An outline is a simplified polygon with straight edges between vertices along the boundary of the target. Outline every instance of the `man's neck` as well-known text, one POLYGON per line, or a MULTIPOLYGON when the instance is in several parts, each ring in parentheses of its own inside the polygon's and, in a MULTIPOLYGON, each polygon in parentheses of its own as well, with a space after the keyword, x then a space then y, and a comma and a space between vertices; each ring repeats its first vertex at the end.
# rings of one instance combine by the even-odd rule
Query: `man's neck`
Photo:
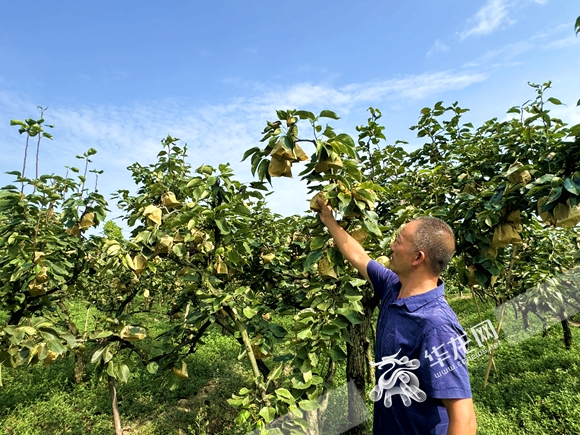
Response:
POLYGON ((425 293, 437 287, 438 286, 439 278, 437 277, 426 277, 418 275, 402 279, 399 277, 401 284, 401 288, 399 292, 398 299, 411 297, 416 295, 425 293))

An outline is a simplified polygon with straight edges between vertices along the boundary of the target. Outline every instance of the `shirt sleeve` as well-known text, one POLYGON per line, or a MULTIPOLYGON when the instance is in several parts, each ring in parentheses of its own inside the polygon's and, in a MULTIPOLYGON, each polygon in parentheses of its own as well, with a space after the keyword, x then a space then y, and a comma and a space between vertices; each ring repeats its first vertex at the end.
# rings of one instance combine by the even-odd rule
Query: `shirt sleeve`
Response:
POLYGON ((372 259, 367 265, 367 274, 375 292, 382 300, 384 298, 388 290, 398 282, 398 276, 389 269, 372 259))
POLYGON ((458 325, 444 324, 434 328, 426 334, 421 346, 420 355, 420 375, 421 383, 420 388, 430 397, 441 399, 459 399, 472 397, 466 357, 466 350, 467 337, 464 331, 458 325))

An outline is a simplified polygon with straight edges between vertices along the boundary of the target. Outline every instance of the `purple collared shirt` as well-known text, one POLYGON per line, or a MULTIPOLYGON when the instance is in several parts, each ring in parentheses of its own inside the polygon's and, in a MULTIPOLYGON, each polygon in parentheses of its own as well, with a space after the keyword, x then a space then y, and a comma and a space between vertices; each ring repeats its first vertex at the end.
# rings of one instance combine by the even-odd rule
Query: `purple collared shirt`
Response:
POLYGON ((441 399, 471 398, 469 377, 465 361, 466 353, 466 336, 455 314, 445 299, 443 282, 428 292, 406 298, 397 299, 401 285, 396 274, 373 260, 367 265, 367 273, 375 291, 381 299, 375 348, 375 361, 383 365, 377 367, 376 374, 374 421, 374 435, 399 434, 447 434, 448 416, 441 399))

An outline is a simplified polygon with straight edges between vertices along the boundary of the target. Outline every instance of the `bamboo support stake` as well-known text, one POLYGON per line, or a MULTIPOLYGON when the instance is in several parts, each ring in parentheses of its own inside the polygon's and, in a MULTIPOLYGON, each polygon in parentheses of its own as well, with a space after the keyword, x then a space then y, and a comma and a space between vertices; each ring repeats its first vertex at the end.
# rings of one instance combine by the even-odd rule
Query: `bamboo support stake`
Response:
POLYGON ((82 334, 86 336, 88 328, 88 323, 90 311, 90 306, 87 310, 85 321, 84 334, 82 334))
MULTIPOLYGON (((506 293, 511 287, 512 275, 514 263, 515 263, 516 255, 518 249, 518 245, 513 245, 512 249, 510 265, 506 277, 506 293)), ((483 386, 484 390, 486 388, 493 359, 493 357, 496 347, 494 346, 491 350, 487 368, 486 369, 483 386)), ((505 301, 502 306, 498 323, 497 332, 497 336, 499 336, 505 312, 506 303, 505 305, 505 301)), ((493 342, 496 343, 497 339, 493 342)))
POLYGON ((268 406, 270 406, 270 402, 266 396, 266 391, 264 387, 262 375, 258 367, 257 360, 255 356, 247 330, 244 324, 239 319, 239 317, 234 309, 228 306, 223 306, 224 310, 234 322, 239 331, 246 350, 247 355, 251 365, 256 381, 258 387, 261 393, 264 403, 268 406))
MULTIPOLYGON (((483 320, 481 312, 477 299, 474 289, 473 291, 473 286, 469 286, 471 291, 472 297, 476 306, 480 323, 484 321, 483 320)), ((492 356, 491 360, 494 370, 494 371, 497 375, 497 368, 495 362, 495 361, 492 356)), ((489 346, 489 342, 488 344, 486 340, 486 346, 488 350, 488 352, 491 356, 491 350, 489 346)))
POLYGON ((184 329, 186 328, 187 324, 187 318, 189 314, 190 308, 190 303, 188 303, 186 307, 186 309, 184 315, 184 329))

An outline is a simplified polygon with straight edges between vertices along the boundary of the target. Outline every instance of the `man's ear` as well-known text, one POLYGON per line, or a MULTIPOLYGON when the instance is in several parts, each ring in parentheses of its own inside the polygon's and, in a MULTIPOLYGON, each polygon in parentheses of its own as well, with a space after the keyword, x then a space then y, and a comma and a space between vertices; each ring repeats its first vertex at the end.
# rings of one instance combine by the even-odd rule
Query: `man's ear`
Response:
POLYGON ((425 261, 426 258, 425 255, 424 251, 418 251, 415 256, 412 265, 414 265, 415 266, 420 264, 425 261))

